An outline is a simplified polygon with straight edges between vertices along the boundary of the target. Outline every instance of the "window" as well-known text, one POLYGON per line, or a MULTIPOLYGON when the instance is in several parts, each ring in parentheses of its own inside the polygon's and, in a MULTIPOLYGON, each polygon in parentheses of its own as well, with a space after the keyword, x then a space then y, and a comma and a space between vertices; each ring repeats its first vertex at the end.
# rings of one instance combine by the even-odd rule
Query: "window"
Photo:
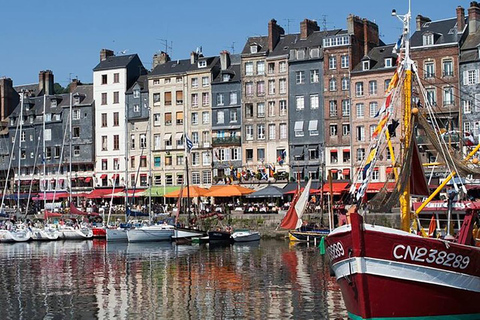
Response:
POLYGON ((207 61, 205 60, 202 60, 198 61, 198 67, 201 68, 205 68, 207 65, 207 61))
POLYGON ((445 87, 443 90, 443 99, 444 105, 452 105, 454 104, 453 89, 452 87, 445 87))
POLYGON ((258 81, 257 84, 257 96, 261 96, 265 95, 265 82, 263 81, 258 81))
POLYGON ((198 78, 192 78, 191 81, 191 87, 194 88, 198 88, 199 83, 198 82, 198 78))
POLYGON ((192 183, 194 184, 198 184, 196 185, 200 184, 200 173, 198 172, 192 172, 192 183))
POLYGON ((472 111, 472 106, 473 104, 471 100, 464 100, 463 102, 463 106, 464 114, 470 114, 472 111))
POLYGON ((113 138, 113 150, 119 150, 119 135, 114 135, 113 138))
POLYGON ((154 104, 157 103, 161 102, 160 101, 160 93, 154 93, 153 96, 153 100, 154 104))
MULTIPOLYGON (((136 168, 135 161, 135 156, 131 156, 130 159, 130 166, 132 169, 136 168)), ((134 180, 133 178, 132 180, 134 180)))
POLYGON ((384 60, 384 64, 386 68, 394 66, 392 64, 392 58, 385 58, 384 60))
POLYGON ((117 91, 113 93, 113 102, 114 104, 118 104, 119 102, 119 92, 117 91))
POLYGON ((199 103, 198 95, 199 94, 195 93, 191 95, 191 99, 192 107, 198 107, 199 103))
POLYGON ((372 136, 376 128, 376 125, 370 125, 369 136, 372 136))
POLYGON ((337 101, 335 100, 330 100, 329 103, 329 113, 330 117, 336 117, 337 115, 337 101))
POLYGON ((303 137, 304 135, 303 127, 304 121, 295 121, 294 126, 294 133, 295 137, 303 137))
POLYGON ((145 156, 141 156, 140 158, 140 162, 139 166, 142 167, 147 167, 147 157, 145 156))
POLYGON ((102 105, 106 105, 107 103, 107 93, 102 93, 101 96, 101 103, 102 105))
POLYGON ((427 33, 423 35, 423 45, 426 46, 433 45, 434 43, 434 38, 433 34, 429 33, 427 33))
POLYGON ((245 139, 248 140, 253 140, 253 126, 251 125, 246 125, 245 128, 245 139))
POLYGON ((286 72, 287 70, 287 63, 285 61, 281 61, 280 63, 279 61, 279 72, 282 73, 286 72))
MULTIPOLYGON (((166 155, 165 158, 165 165, 167 166, 171 166, 172 164, 172 156, 170 155, 166 155)), ((168 180, 168 175, 167 178, 168 180)), ((168 185, 168 182, 167 183, 168 185)))
POLYGON ((133 92, 133 98, 139 98, 140 96, 140 90, 138 89, 134 89, 133 92))
MULTIPOLYGON (((165 184, 167 185, 171 185, 169 186, 173 185, 173 178, 172 174, 166 174, 165 177, 165 184)), ((192 180, 194 179, 195 175, 195 173, 192 173, 192 180)), ((171 160, 171 157, 170 158, 171 160)))
POLYGON ((264 75, 265 73, 265 62, 261 61, 258 61, 257 64, 257 75, 264 75))
POLYGON ((226 73, 222 75, 222 78, 223 82, 228 82, 230 80, 231 76, 231 75, 226 73))
POLYGON ((276 110, 276 108, 275 101, 269 101, 268 104, 268 113, 269 117, 271 117, 275 116, 276 110))
POLYGON ((80 156, 80 146, 74 146, 74 156, 80 156))
POLYGON ((192 132, 192 142, 194 145, 198 145, 199 143, 199 136, 198 132, 192 132))
POLYGON ((253 116, 253 104, 246 104, 245 107, 245 117, 248 118, 252 118, 253 116))
POLYGON ((269 80, 268 83, 268 94, 271 95, 275 94, 275 80, 269 80))
POLYGON ((479 74, 479 70, 477 69, 475 70, 468 70, 463 72, 463 83, 466 85, 473 85, 479 83, 479 78, 480 80, 479 74))
POLYGON ((309 120, 309 127, 308 125, 309 135, 312 136, 318 136, 319 132, 318 131, 318 120, 309 120))
POLYGON ((257 116, 258 118, 262 118, 265 117, 265 104, 263 103, 258 103, 257 106, 257 116))
POLYGON ((384 91, 387 91, 388 88, 390 83, 390 79, 386 79, 384 82, 384 91))
POLYGON ((210 165, 211 163, 211 157, 210 152, 206 151, 207 152, 202 152, 202 164, 205 165, 210 165))
POLYGON ((230 122, 233 123, 238 121, 237 111, 235 110, 230 110, 230 122))
POLYGON ((133 112, 137 113, 140 112, 140 108, 139 104, 134 104, 133 108, 133 112))
POLYGON ((172 105, 172 93, 170 92, 164 92, 164 102, 165 106, 169 106, 172 105))
POLYGON ((212 182, 212 175, 211 171, 207 170, 203 170, 205 171, 202 171, 202 180, 203 184, 211 184, 212 182))
POLYGON ((350 90, 350 82, 348 77, 343 77, 341 81, 342 91, 346 91, 350 90))
POLYGON ((347 55, 342 55, 341 58, 341 68, 349 68, 349 56, 347 55))
POLYGON ((107 138, 108 140, 107 136, 102 136, 102 140, 101 138, 102 143, 102 145, 101 143, 102 149, 100 150, 104 151, 107 151, 108 149, 108 142, 107 138))
POLYGON ((303 110, 304 108, 304 96, 296 96, 296 110, 303 110))
POLYGON ((313 69, 315 70, 310 70, 310 82, 313 83, 318 83, 319 81, 319 70, 317 69, 313 69))
POLYGON ((281 94, 285 94, 287 90, 287 88, 286 79, 279 79, 279 93, 281 94))
POLYGON ((280 139, 287 139, 287 124, 285 123, 281 123, 279 126, 280 139))
POLYGON ((193 166, 197 166, 200 165, 200 153, 198 152, 192 152, 192 164, 193 166))
POLYGON ((424 74, 425 78, 433 78, 435 75, 435 67, 434 62, 426 62, 424 65, 424 74))
POLYGON ((176 160, 176 164, 180 166, 184 165, 184 156, 182 155, 177 155, 176 160))
POLYGON ((345 136, 349 136, 350 134, 350 124, 342 124, 342 135, 345 136))
POLYGON ((275 124, 269 124, 268 129, 269 127, 269 140, 275 140, 276 138, 276 128, 275 124))
POLYGON ((248 76, 253 76, 253 62, 246 62, 245 65, 245 75, 248 76))
POLYGON ((203 112, 202 113, 202 124, 209 124, 210 122, 210 113, 209 111, 205 111, 203 112))
POLYGON ((311 160, 315 160, 319 159, 319 153, 317 148, 313 148, 315 149, 309 149, 308 151, 309 155, 309 159, 311 160))
POLYGON ((364 126, 357 126, 357 134, 356 138, 357 136, 357 141, 365 141, 365 130, 364 126))
POLYGON ((337 150, 331 150, 330 153, 330 162, 333 163, 337 163, 338 161, 338 154, 337 150))
POLYGON ((337 89, 337 87, 336 78, 331 78, 329 81, 329 91, 336 91, 337 89))
POLYGON ((101 126, 103 127, 107 127, 108 123, 107 118, 107 113, 102 113, 101 116, 101 126))
POLYGON ((108 160, 106 159, 102 159, 102 170, 108 170, 108 160))
POLYGON ((182 148, 184 144, 184 138, 182 133, 177 133, 175 136, 175 137, 177 148, 182 148))
POLYGON ((198 125, 199 119, 199 117, 198 112, 192 112, 191 115, 191 121, 192 125, 198 125))
POLYGON ((155 113, 153 116, 154 124, 154 126, 160 126, 160 115, 159 113, 155 113))
POLYGON ((357 103, 356 106, 356 117, 359 118, 363 118, 364 116, 364 104, 362 103, 357 103))
POLYGON ((159 150, 161 147, 161 138, 160 134, 154 134, 153 139, 154 137, 154 150, 159 150))
POLYGON ((273 74, 275 71, 275 63, 268 63, 268 74, 273 74))
POLYGON ((120 77, 119 73, 114 73, 114 78, 113 82, 115 83, 119 83, 120 81, 119 77, 120 79, 120 77))
POLYGON ((223 124, 225 122, 224 117, 224 111, 217 111, 217 124, 223 124))
POLYGON ((172 113, 165 113, 165 125, 172 125, 172 113))
POLYGON ((264 161, 265 157, 265 149, 261 148, 260 148, 258 149, 257 150, 257 161, 261 161, 260 162, 264 161))
POLYGON ((464 122, 464 133, 471 133, 471 126, 470 122, 464 122))
POLYGON ((330 136, 337 136, 337 125, 335 124, 331 124, 329 127, 330 136))
POLYGON ((313 109, 318 109, 319 107, 319 98, 318 94, 314 94, 310 95, 310 108, 313 109))
POLYGON ((257 127, 257 139, 260 140, 264 140, 265 138, 265 125, 263 124, 258 124, 257 127))
POLYGON ((370 62, 368 59, 367 61, 363 61, 362 63, 362 67, 364 71, 369 70, 370 68, 370 62))
POLYGON ((80 127, 73 127, 73 132, 72 136, 75 138, 79 138, 80 136, 80 127))
POLYGON ((350 161, 350 151, 348 150, 344 150, 343 153, 343 162, 345 163, 349 163, 350 161))
POLYGON ((376 95, 377 93, 377 81, 373 80, 374 81, 369 81, 369 94, 372 95, 376 95))
POLYGON ((336 58, 335 56, 331 56, 328 58, 328 62, 329 68, 330 70, 335 69, 336 69, 336 58))
POLYGON ((224 94, 222 93, 217 93, 217 105, 224 105, 224 94))
POLYGON ((350 100, 342 100, 342 116, 345 117, 349 117, 350 115, 350 100))
POLYGON ((209 105, 209 93, 207 92, 203 92, 202 95, 202 105, 205 106, 209 105))
POLYGON ((183 91, 176 91, 176 104, 178 105, 182 105, 183 103, 183 91))
POLYGON ((364 93, 363 88, 363 82, 359 82, 355 83, 355 92, 357 97, 363 96, 364 93))
POLYGON ((246 149, 246 160, 248 161, 252 161, 253 159, 253 149, 246 149))
POLYGON ((105 74, 101 76, 101 83, 102 85, 107 84, 107 75, 105 74))
POLYGON ((130 147, 133 151, 135 148, 135 135, 133 134, 131 134, 130 143, 130 147))
POLYGON ((369 111, 370 117, 374 118, 377 113, 378 107, 378 103, 376 102, 370 102, 369 107, 369 111))
POLYGON ((303 49, 300 49, 296 50, 296 58, 297 60, 301 60, 305 59, 305 50, 303 49))
POLYGON ((305 82, 305 72, 303 71, 296 71, 296 84, 304 84, 305 82))
POLYGON ((287 114, 287 104, 286 100, 281 100, 279 101, 280 107, 280 115, 283 116, 287 114))
POLYGON ((202 77, 202 87, 205 87, 209 86, 210 82, 210 80, 208 76, 204 77, 202 77))
POLYGON ((113 115, 113 126, 119 126, 119 112, 114 112, 113 115))
POLYGON ((237 104, 237 93, 235 92, 231 92, 230 95, 230 105, 234 105, 237 104))
MULTIPOLYGON (((75 120, 80 120, 80 110, 75 109, 74 111, 73 109, 72 119, 75 120)), ((33 122, 32 120, 31 122, 33 122)))

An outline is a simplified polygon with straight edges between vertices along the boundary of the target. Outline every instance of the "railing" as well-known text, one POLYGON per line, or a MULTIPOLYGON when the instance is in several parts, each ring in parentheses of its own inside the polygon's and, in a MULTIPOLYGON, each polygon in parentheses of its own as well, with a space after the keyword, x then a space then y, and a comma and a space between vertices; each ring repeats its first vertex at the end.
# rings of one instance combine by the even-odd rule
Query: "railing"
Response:
POLYGON ((212 138, 212 144, 214 145, 218 145, 235 144, 240 144, 241 142, 241 138, 236 136, 232 137, 228 137, 212 138))

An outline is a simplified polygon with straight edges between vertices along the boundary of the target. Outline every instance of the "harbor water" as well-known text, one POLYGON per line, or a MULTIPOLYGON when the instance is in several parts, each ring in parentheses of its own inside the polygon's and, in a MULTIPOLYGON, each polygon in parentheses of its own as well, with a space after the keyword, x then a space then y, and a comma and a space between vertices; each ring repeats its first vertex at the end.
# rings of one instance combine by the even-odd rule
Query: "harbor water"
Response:
POLYGON ((339 288, 329 273, 329 268, 316 247, 303 244, 292 245, 283 240, 261 240, 260 242, 228 245, 195 244, 191 245, 178 245, 174 243, 108 243, 103 240, 17 243, 0 245, 0 308, 3 319, 347 319, 339 288))

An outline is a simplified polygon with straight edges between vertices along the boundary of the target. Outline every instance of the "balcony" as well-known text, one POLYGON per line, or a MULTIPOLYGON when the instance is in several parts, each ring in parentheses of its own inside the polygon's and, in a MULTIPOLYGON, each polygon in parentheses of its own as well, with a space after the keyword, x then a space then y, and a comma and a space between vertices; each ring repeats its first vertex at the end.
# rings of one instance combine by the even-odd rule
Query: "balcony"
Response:
POLYGON ((217 138, 213 137, 212 139, 212 143, 214 146, 225 145, 240 145, 241 143, 241 138, 238 136, 235 136, 231 137, 223 137, 217 138))

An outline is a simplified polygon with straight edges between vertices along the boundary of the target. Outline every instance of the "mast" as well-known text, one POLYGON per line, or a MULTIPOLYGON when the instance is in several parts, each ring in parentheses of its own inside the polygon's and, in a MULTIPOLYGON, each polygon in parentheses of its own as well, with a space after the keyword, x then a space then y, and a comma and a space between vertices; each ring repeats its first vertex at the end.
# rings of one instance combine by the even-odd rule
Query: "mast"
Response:
POLYGON ((72 202, 72 120, 73 118, 72 113, 73 97, 72 92, 70 92, 69 97, 69 172, 68 176, 69 180, 69 206, 72 202))
POLYGON ((19 121, 20 121, 19 131, 20 135, 19 137, 18 160, 18 167, 17 188, 17 212, 21 214, 20 203, 20 187, 21 183, 20 179, 21 171, 21 150, 22 140, 23 120, 24 96, 24 94, 23 90, 20 97, 21 99, 21 105, 19 121))
POLYGON ((43 144, 42 148, 43 176, 43 183, 42 181, 43 187, 43 192, 44 212, 44 218, 46 218, 47 217, 46 212, 46 141, 45 137, 46 125, 46 118, 45 120, 46 114, 46 96, 44 93, 43 106, 42 129, 43 131, 42 136, 43 144))
MULTIPOLYGON (((395 10, 392 11, 392 15, 397 17, 403 24, 403 37, 405 45, 403 64, 404 64, 405 76, 403 86, 404 99, 403 122, 403 126, 402 130, 404 142, 403 151, 404 158, 411 143, 411 110, 412 88, 412 68, 413 62, 410 58, 410 45, 409 41, 411 12, 411 1, 409 0, 409 5, 408 12, 404 15, 397 15, 395 10)), ((411 217, 410 206, 410 178, 408 178, 404 191, 400 196, 401 230, 408 231, 410 228, 411 217)))
MULTIPOLYGON (((130 139, 128 133, 128 103, 125 103, 125 157, 125 177, 124 181, 125 199, 124 198, 125 206, 125 222, 127 222, 128 216, 128 210, 129 206, 128 199, 128 192, 129 170, 128 168, 129 164, 129 143, 130 139)), ((150 117, 149 120, 150 122, 150 117)))

